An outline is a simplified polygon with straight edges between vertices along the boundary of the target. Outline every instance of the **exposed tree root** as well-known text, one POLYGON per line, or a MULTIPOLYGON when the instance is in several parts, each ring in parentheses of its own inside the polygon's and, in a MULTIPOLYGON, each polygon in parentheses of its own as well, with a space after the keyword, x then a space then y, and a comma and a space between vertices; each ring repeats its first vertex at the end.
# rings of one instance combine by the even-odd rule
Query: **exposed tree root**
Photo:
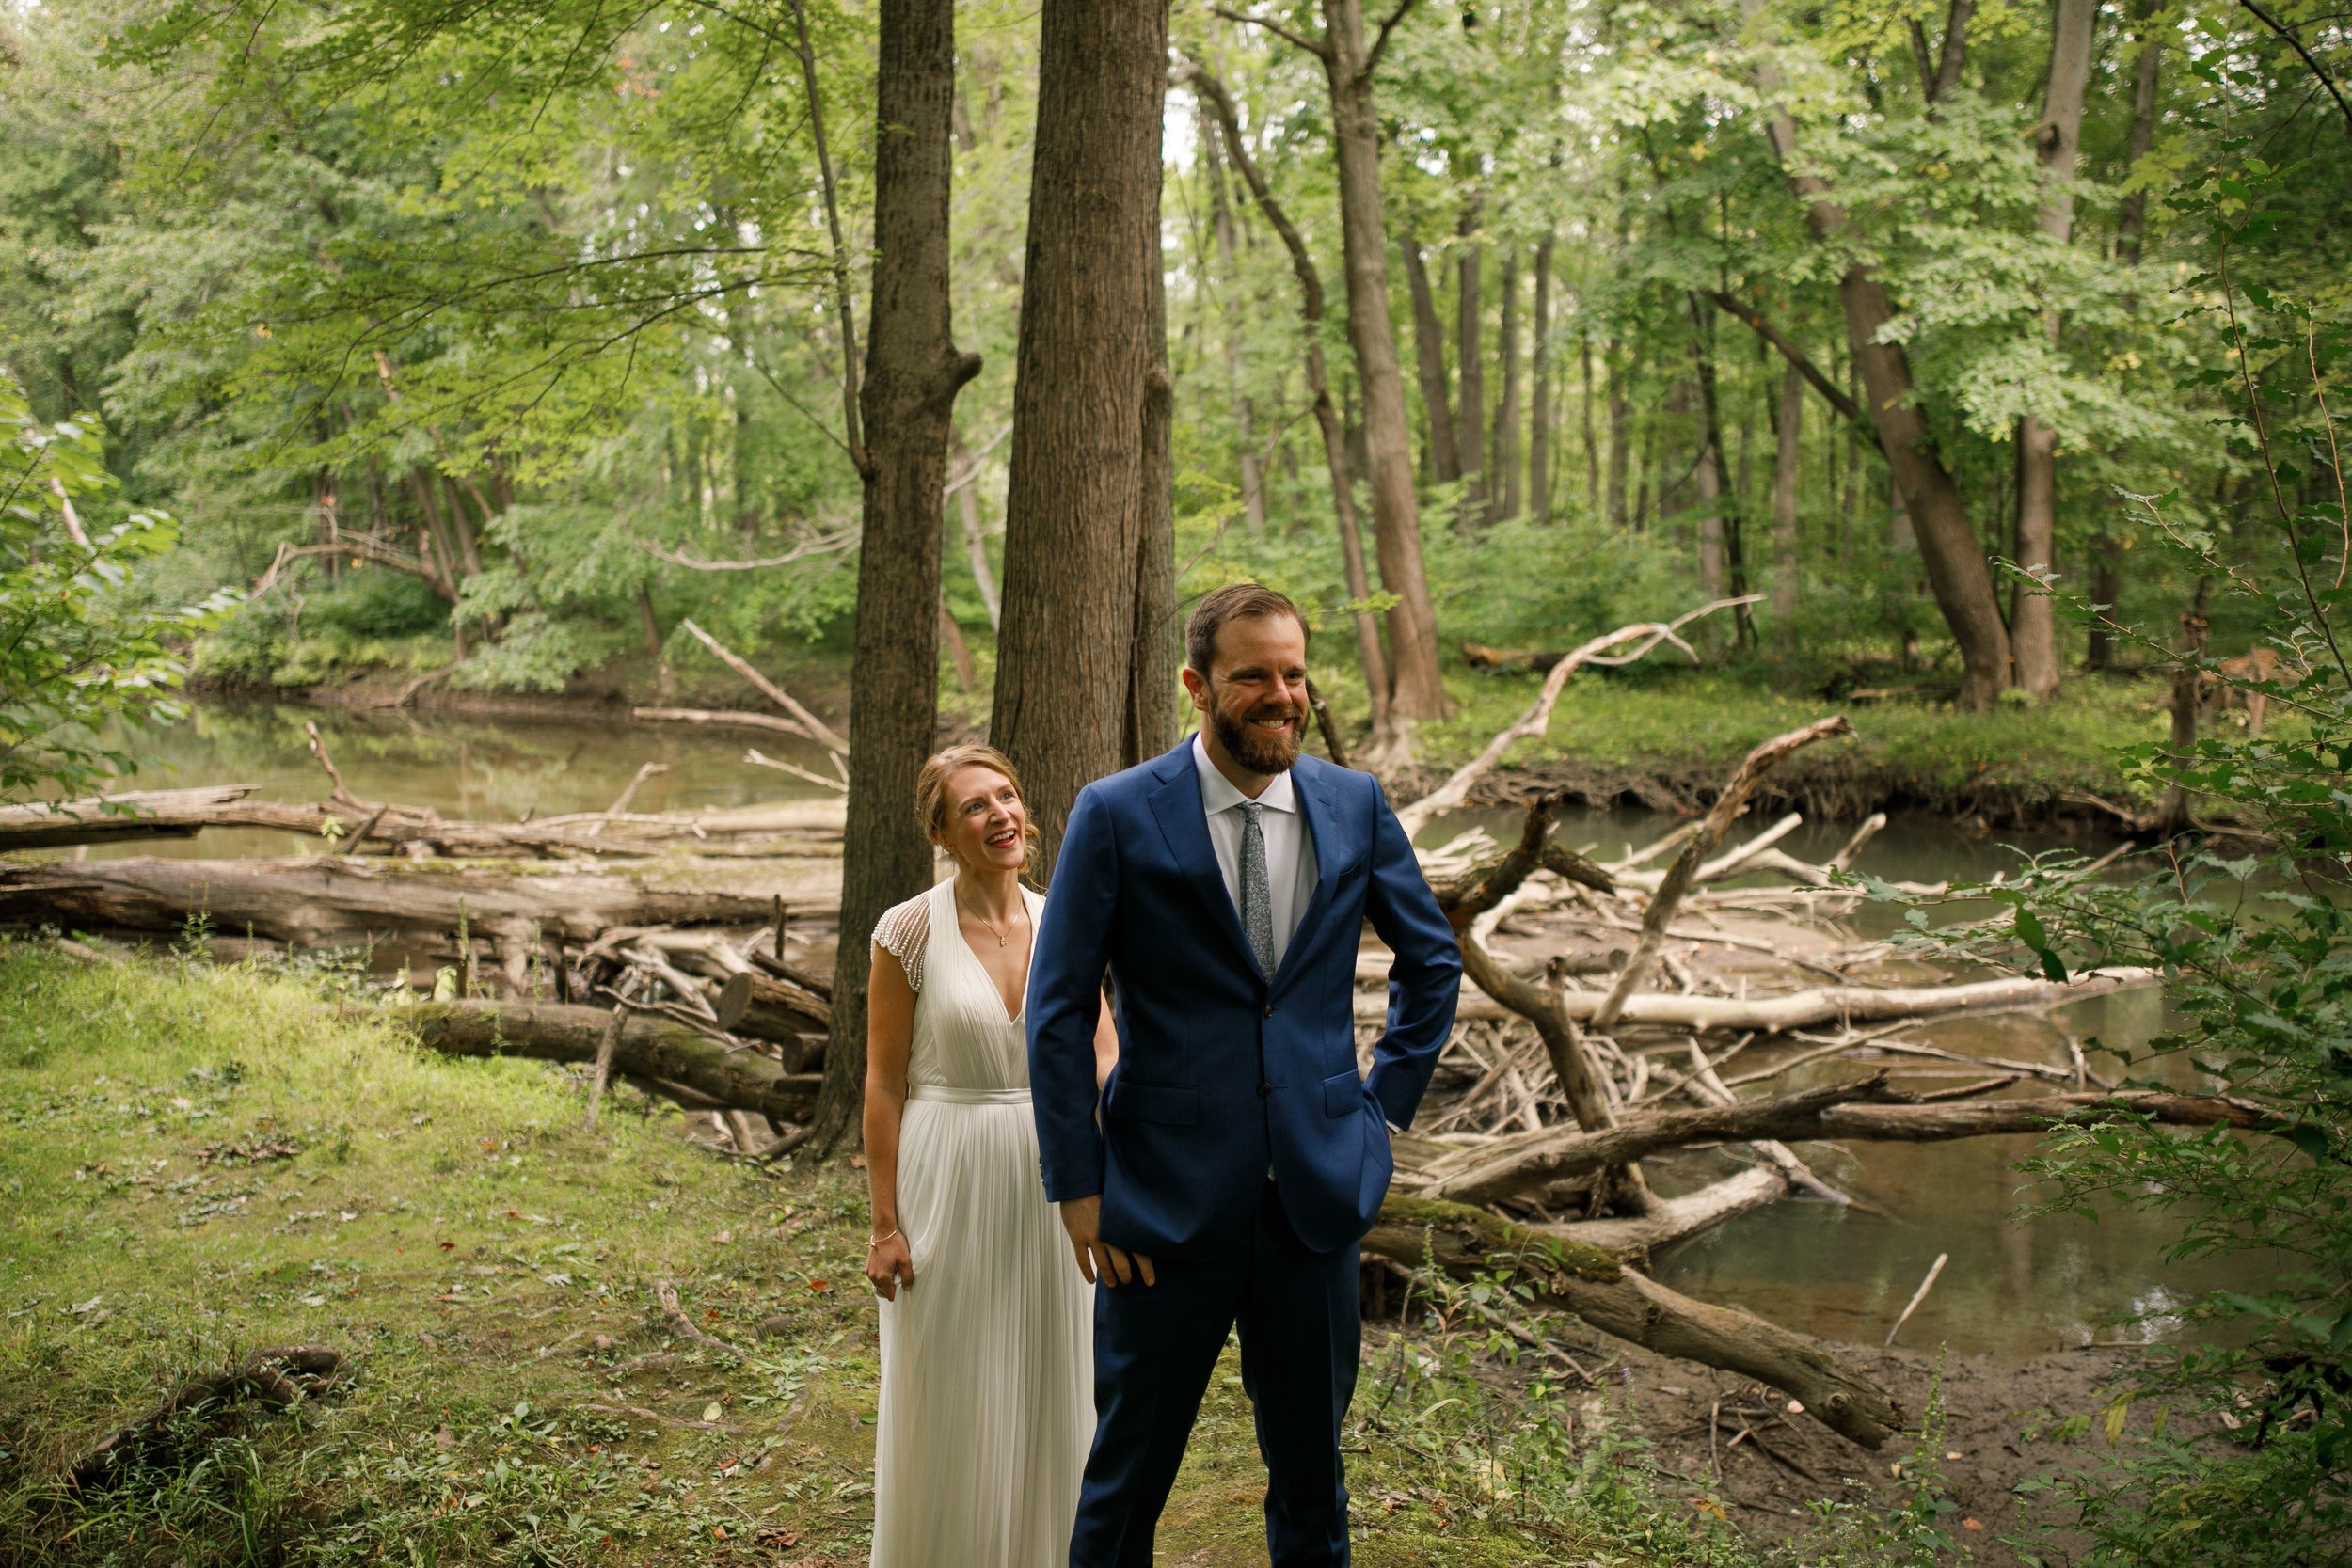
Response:
POLYGON ((183 1381, 149 1413, 107 1435, 70 1466, 65 1477, 73 1489, 84 1490, 110 1484, 181 1442, 211 1436, 226 1424, 237 1404, 255 1400, 288 1410, 323 1392, 343 1366, 342 1353, 320 1345, 293 1345, 261 1351, 234 1368, 183 1381))

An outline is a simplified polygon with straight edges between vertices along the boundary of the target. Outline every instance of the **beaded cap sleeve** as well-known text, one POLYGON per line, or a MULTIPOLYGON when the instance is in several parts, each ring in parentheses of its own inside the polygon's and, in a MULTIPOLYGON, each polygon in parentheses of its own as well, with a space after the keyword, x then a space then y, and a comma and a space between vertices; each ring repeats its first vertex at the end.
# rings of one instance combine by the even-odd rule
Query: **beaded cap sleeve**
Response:
POLYGON ((873 932, 872 942, 898 958, 912 990, 919 994, 923 985, 925 958, 929 943, 930 927, 930 908, 931 897, 927 893, 890 908, 882 917, 873 932))

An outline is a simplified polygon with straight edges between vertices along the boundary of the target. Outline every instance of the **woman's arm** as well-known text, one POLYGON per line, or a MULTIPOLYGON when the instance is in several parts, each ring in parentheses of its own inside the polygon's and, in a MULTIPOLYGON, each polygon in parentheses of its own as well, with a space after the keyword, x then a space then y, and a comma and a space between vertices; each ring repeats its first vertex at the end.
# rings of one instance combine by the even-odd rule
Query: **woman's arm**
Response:
POLYGON ((897 1164, 911 1043, 915 995, 897 957, 878 945, 873 950, 867 999, 868 1034, 863 1128, 869 1188, 873 1246, 867 1252, 864 1270, 882 1300, 893 1300, 901 1283, 911 1288, 914 1281, 910 1246, 900 1228, 897 1204, 897 1164))

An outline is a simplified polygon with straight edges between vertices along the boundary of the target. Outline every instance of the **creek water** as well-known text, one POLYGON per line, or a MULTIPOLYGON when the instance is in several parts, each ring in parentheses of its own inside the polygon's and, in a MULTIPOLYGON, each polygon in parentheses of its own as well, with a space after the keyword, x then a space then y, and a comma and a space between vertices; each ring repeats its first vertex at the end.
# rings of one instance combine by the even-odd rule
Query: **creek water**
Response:
MULTIPOLYGON (((2118 1211, 2017 1222, 2012 1212, 2034 1195, 2013 1165, 2035 1147, 2029 1136, 1803 1147, 1816 1169, 1861 1203, 1784 1202, 1740 1217, 1654 1259, 1655 1275, 1678 1290, 1828 1338, 1877 1344, 1941 1252, 1950 1259, 1899 1340, 1910 1347, 2014 1358, 2088 1343, 2166 1338, 2184 1332, 2180 1305, 2211 1287, 2245 1285, 2246 1263, 2163 1260, 2177 1227, 2155 1215, 2118 1211)), ((821 754, 758 733, 633 723, 625 718, 366 714, 279 705, 206 703, 182 723, 132 736, 144 788, 252 783, 267 800, 313 800, 326 793, 303 727, 313 721, 352 793, 473 818, 508 820, 608 808, 644 762, 669 765, 638 790, 631 810, 663 811, 811 797, 818 787, 743 761, 746 744, 821 768, 821 754)), ((1954 1051, 2071 1068, 2068 1035, 2085 1043, 2090 1071, 2117 1080, 2126 1069, 2102 1047, 2137 1049, 2167 1023, 2160 994, 2141 990, 2084 1002, 2054 1012, 1940 1021, 1905 1031, 1903 1037, 1954 1051)), ((2074 842, 2049 834, 1979 834, 1944 821, 1920 818, 1895 822, 1865 847, 1856 868, 1896 880, 1986 879, 2029 851, 2074 842)), ((226 829, 156 844, 93 847, 90 855, 276 856, 305 852, 288 834, 226 829)), ((1648 812, 1588 812, 1564 821, 1563 841, 1596 845, 1602 859, 1660 837, 1674 822, 1648 812)), ((1985 1078, 1993 1069, 1963 1064, 1871 1060, 1893 1067, 1906 1089, 1928 1090, 1985 1078)), ((1661 1164, 1659 1186, 1679 1192, 1728 1168, 1725 1156, 1699 1152, 1661 1164)), ((1849 836, 1850 825, 1806 823, 1781 844, 1799 858, 1825 859, 1849 836)), ((1854 1075, 1855 1062, 1832 1059, 1796 1069, 1775 1083, 1782 1089, 1854 1075)), ((1438 843, 1476 820, 1515 834, 1509 814, 1465 813, 1433 826, 1424 837, 1438 843)), ((1847 923, 1864 936, 1883 935, 1901 923, 1899 911, 1865 904, 1847 923)), ((1772 1066, 1774 1055, 1759 1048, 1727 1071, 1772 1066)))

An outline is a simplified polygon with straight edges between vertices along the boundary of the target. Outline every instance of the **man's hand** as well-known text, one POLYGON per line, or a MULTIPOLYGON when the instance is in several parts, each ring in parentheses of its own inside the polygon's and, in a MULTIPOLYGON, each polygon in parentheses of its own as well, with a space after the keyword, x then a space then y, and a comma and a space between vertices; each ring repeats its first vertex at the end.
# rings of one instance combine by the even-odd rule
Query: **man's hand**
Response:
POLYGON ((1152 1260, 1141 1253, 1132 1254, 1102 1241, 1099 1232, 1101 1197, 1097 1195, 1060 1203, 1061 1219, 1072 1243, 1080 1272, 1089 1284, 1099 1282, 1110 1288, 1131 1284, 1138 1275, 1146 1287, 1155 1284, 1156 1277, 1152 1260))

